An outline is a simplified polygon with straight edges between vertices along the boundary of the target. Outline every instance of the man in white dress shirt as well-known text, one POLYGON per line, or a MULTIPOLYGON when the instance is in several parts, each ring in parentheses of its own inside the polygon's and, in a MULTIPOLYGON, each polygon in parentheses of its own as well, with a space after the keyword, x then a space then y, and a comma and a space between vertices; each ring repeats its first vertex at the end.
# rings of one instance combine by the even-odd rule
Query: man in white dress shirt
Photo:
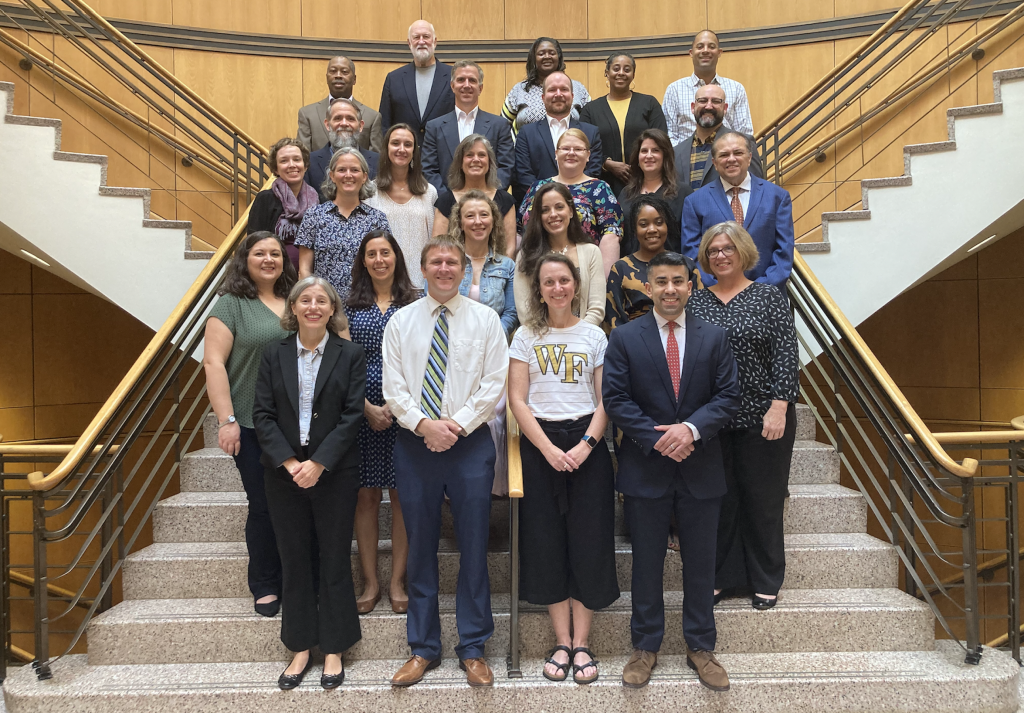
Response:
POLYGON ((753 135, 753 125, 746 93, 742 83, 717 75, 717 65, 723 51, 719 44, 717 35, 709 29, 697 34, 689 51, 694 71, 692 75, 675 81, 667 88, 662 105, 668 126, 668 131, 672 144, 676 145, 693 134, 696 129, 692 106, 698 88, 707 84, 717 84, 723 88, 728 106, 724 119, 724 126, 747 135, 753 135))
POLYGON ((479 109, 479 98, 483 88, 484 73, 479 64, 469 60, 462 60, 454 64, 452 71, 451 88, 455 96, 455 110, 428 122, 426 126, 422 152, 422 160, 424 175, 440 192, 448 187, 448 175, 456 148, 466 138, 474 133, 484 136, 490 143, 496 155, 499 186, 497 190, 506 190, 510 184, 515 161, 513 140, 506 119, 479 109))
POLYGON ((426 296, 397 312, 386 325, 383 346, 383 394, 400 427, 394 453, 396 481, 410 546, 407 574, 409 597, 407 634, 412 656, 392 679, 393 686, 410 686, 422 680, 425 672, 438 666, 441 659, 441 626, 438 604, 439 578, 437 559, 443 500, 448 495, 460 550, 460 568, 457 586, 456 614, 459 642, 455 649, 470 686, 493 686, 493 674, 484 658, 484 645, 493 633, 487 560, 491 489, 496 452, 487 422, 493 418, 504 388, 508 366, 507 343, 497 312, 458 293, 467 261, 462 245, 447 236, 433 237, 421 253, 421 267, 427 287, 426 296))

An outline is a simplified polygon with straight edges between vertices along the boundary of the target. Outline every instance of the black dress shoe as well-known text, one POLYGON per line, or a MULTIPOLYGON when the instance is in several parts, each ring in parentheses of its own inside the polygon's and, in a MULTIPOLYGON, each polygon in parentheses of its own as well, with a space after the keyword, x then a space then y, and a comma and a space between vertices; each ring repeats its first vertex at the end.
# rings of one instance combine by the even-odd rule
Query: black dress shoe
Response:
POLYGON ((281 690, 291 690, 300 685, 306 674, 312 665, 312 657, 310 655, 304 668, 299 674, 290 674, 282 673, 278 680, 278 685, 281 690))
POLYGON ((280 609, 281 600, 279 598, 271 602, 263 603, 255 603, 254 608, 257 613, 265 617, 273 617, 277 615, 280 609))
POLYGON ((752 597, 752 605, 755 610, 767 610, 775 607, 779 597, 772 599, 765 598, 754 594, 752 597))
POLYGON ((339 687, 343 683, 345 676, 344 667, 339 674, 322 674, 321 679, 321 686, 326 690, 331 690, 339 687))

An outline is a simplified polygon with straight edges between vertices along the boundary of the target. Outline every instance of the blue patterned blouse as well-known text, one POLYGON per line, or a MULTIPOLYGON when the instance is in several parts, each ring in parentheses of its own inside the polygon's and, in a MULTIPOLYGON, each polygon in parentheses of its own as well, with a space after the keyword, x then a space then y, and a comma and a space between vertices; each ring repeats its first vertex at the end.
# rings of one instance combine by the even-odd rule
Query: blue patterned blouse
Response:
POLYGON ((326 279, 337 291, 343 303, 347 300, 351 283, 352 267, 363 237, 371 231, 380 229, 391 231, 386 215, 381 211, 361 202, 346 219, 333 202, 326 202, 309 209, 303 218, 294 242, 294 246, 310 248, 314 251, 314 261, 313 274, 326 279))
MULTIPOLYGON (((599 244, 602 236, 609 233, 622 237, 622 212, 619 204, 609 185, 604 180, 594 179, 567 186, 574 200, 577 213, 581 221, 584 232, 594 244, 599 244)), ((523 201, 521 209, 523 227, 527 224, 530 218, 534 195, 540 187, 553 181, 554 177, 538 181, 529 189, 523 201)))

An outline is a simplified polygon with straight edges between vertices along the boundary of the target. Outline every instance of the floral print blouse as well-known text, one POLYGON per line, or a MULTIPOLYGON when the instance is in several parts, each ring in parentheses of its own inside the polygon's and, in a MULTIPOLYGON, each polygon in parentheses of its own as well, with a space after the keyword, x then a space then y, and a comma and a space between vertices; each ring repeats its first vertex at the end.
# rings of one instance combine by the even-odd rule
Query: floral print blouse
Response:
MULTIPOLYGON (((602 235, 612 233, 622 238, 622 212, 618 202, 610 187, 604 180, 592 179, 580 183, 567 186, 574 200, 577 214, 582 224, 583 231, 594 244, 599 244, 602 235)), ((540 187, 554 180, 554 177, 538 181, 529 189, 522 203, 521 212, 524 229, 531 216, 533 197, 540 187)))

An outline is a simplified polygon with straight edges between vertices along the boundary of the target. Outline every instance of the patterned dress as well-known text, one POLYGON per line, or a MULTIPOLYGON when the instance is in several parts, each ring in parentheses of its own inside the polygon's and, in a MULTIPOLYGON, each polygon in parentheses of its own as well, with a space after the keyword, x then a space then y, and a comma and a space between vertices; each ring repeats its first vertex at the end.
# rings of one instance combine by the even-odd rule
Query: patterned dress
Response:
POLYGON ((613 329, 644 315, 651 309, 653 302, 646 294, 645 287, 647 276, 648 263, 640 260, 634 255, 629 255, 613 264, 610 272, 607 285, 607 300, 605 314, 605 325, 609 332, 613 329))
MULTIPOLYGON (((399 310, 392 304, 384 314, 374 305, 363 309, 348 308, 346 312, 350 323, 350 331, 353 341, 363 346, 366 356, 367 375, 365 391, 365 398, 374 405, 383 406, 385 402, 382 391, 383 366, 382 345, 385 328, 389 319, 399 310)), ((393 455, 398 429, 397 419, 387 430, 374 431, 365 419, 357 436, 362 455, 361 472, 361 487, 384 488, 395 488, 393 455)))
POLYGON ((313 274, 327 280, 338 292, 342 302, 346 302, 350 290, 352 267, 363 237, 373 230, 391 230, 387 218, 383 212, 362 202, 345 219, 334 202, 326 202, 309 209, 304 216, 294 243, 297 247, 305 247, 314 250, 313 274))
MULTIPOLYGON (((609 233, 622 237, 622 212, 617 200, 608 184, 600 179, 591 179, 580 183, 567 186, 573 198, 578 216, 582 224, 583 231, 594 244, 599 244, 602 235, 609 233)), ((521 211, 524 229, 530 218, 534 195, 540 187, 555 180, 553 177, 535 182, 529 190, 523 200, 521 211)))
POLYGON ((764 416, 774 399, 796 403, 799 393, 797 338, 792 314, 788 302, 777 287, 764 283, 754 282, 725 304, 709 289, 694 292, 687 306, 691 314, 726 330, 737 364, 742 397, 740 410, 728 426, 733 429, 761 428, 764 416))

